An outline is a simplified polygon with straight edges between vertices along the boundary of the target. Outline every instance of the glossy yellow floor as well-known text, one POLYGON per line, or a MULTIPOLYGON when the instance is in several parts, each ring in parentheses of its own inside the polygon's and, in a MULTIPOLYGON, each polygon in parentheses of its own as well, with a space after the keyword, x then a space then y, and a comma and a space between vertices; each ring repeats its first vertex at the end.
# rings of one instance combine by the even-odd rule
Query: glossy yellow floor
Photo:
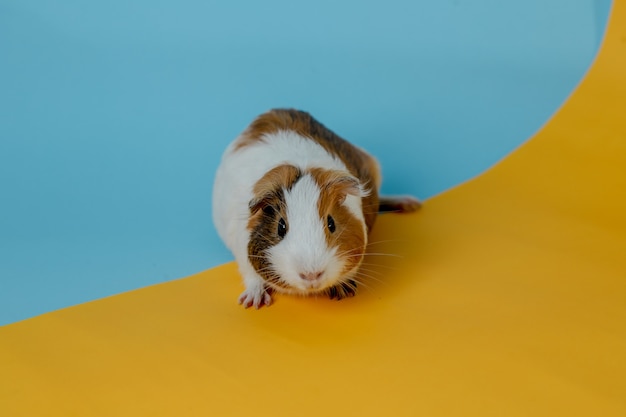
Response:
POLYGON ((374 234, 376 252, 401 253, 403 258, 372 256, 369 274, 377 278, 355 298, 343 302, 279 297, 273 307, 259 311, 244 310, 235 303, 241 287, 234 266, 229 264, 189 278, 66 309, 0 328, 0 416, 215 416, 242 415, 319 416, 330 415, 393 416, 626 416, 626 1, 615 2, 606 40, 594 67, 561 111, 530 141, 486 174, 430 201, 419 215, 381 217, 374 234))

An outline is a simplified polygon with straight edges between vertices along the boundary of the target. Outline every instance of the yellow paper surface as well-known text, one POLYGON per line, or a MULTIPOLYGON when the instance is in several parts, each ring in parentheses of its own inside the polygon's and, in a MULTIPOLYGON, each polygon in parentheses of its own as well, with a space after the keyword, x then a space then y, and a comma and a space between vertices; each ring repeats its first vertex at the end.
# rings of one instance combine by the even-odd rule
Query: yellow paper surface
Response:
POLYGON ((232 263, 186 278, 62 310, 0 328, 0 416, 331 416, 626 416, 626 2, 615 1, 605 43, 594 66, 568 102, 535 137, 486 174, 428 201, 422 211, 414 215, 380 217, 373 235, 372 252, 398 254, 402 257, 370 255, 365 271, 371 278, 355 298, 339 301, 278 296, 271 309, 243 310, 236 302, 242 284, 232 263))

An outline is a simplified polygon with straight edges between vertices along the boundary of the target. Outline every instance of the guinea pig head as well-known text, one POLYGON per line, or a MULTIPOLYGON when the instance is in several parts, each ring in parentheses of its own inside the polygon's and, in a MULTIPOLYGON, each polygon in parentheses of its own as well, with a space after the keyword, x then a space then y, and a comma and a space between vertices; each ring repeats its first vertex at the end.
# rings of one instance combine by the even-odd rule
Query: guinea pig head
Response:
POLYGON ((343 171, 314 168, 304 171, 291 165, 280 165, 270 171, 255 184, 253 191, 254 196, 250 202, 250 218, 248 225, 250 236, 248 247, 249 260, 259 275, 265 279, 269 286, 279 291, 291 293, 309 293, 320 292, 351 278, 357 270, 362 261, 367 243, 367 231, 363 216, 361 199, 367 194, 355 177, 343 171))

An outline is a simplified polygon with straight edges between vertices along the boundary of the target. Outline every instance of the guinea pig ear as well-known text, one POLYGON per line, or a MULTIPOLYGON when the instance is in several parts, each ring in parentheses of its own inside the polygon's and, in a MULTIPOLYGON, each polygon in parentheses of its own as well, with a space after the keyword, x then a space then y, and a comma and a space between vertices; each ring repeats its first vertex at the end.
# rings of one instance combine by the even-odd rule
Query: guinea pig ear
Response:
POLYGON ((311 171, 314 177, 323 190, 331 196, 339 203, 342 203, 345 199, 347 195, 351 195, 359 197, 364 197, 368 195, 368 192, 364 189, 359 180, 348 172, 336 170, 325 170, 320 168, 316 168, 311 171))
POLYGON ((252 215, 261 209, 270 206, 277 201, 282 200, 283 190, 290 189, 293 184, 298 180, 301 175, 301 171, 297 167, 286 164, 277 166, 269 171, 253 185, 253 197, 249 203, 249 208, 252 215))
POLYGON ((359 180, 355 177, 351 175, 343 175, 338 177, 331 182, 330 187, 331 188, 344 195, 351 195, 359 197, 363 197, 367 195, 364 191, 361 185, 359 180))

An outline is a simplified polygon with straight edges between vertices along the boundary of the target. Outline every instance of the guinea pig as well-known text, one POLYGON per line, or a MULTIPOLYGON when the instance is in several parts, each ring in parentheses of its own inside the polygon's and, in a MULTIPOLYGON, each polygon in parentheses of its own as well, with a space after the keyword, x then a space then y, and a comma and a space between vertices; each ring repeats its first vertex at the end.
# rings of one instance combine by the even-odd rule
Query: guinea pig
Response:
POLYGON ((274 109, 260 116, 238 137, 225 150, 216 174, 213 190, 213 220, 219 235, 236 259, 245 288, 238 301, 246 307, 270 306, 273 292, 297 294, 326 294, 331 298, 341 299, 355 295, 358 271, 366 252, 368 237, 379 211, 412 212, 420 207, 420 202, 412 197, 379 197, 381 175, 378 161, 362 149, 341 138, 305 112, 291 109, 274 109))

